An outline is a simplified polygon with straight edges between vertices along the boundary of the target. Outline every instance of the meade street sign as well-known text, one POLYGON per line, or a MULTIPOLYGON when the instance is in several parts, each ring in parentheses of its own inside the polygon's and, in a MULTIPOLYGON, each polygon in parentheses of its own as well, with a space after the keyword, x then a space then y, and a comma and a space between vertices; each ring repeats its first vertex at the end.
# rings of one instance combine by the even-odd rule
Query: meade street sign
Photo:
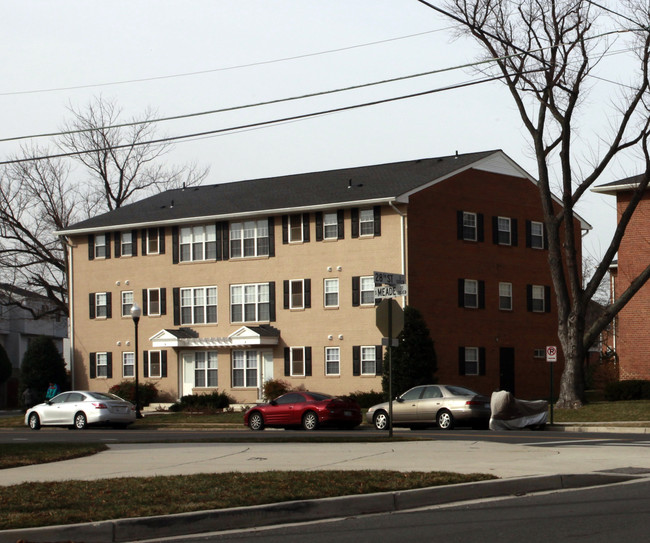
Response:
POLYGON ((404 284, 399 284, 395 286, 376 286, 374 290, 374 297, 380 299, 387 298, 391 298, 399 296, 406 296, 408 292, 407 291, 407 286, 404 284))

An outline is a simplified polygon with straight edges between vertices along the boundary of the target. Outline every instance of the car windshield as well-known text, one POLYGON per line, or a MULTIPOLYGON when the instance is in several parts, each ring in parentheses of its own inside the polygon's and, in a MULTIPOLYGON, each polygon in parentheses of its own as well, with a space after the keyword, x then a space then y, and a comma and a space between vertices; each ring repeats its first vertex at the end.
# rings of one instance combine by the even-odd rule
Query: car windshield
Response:
POLYGON ((95 392, 91 392, 93 393, 88 393, 88 395, 95 399, 106 400, 121 401, 125 401, 115 395, 109 393, 95 392))
POLYGON ((309 392, 308 394, 316 401, 319 401, 331 399, 332 397, 331 395, 320 393, 309 392))
POLYGON ((471 396, 478 395, 477 393, 469 389, 463 387, 457 386, 446 386, 446 388, 451 394, 459 396, 471 396))

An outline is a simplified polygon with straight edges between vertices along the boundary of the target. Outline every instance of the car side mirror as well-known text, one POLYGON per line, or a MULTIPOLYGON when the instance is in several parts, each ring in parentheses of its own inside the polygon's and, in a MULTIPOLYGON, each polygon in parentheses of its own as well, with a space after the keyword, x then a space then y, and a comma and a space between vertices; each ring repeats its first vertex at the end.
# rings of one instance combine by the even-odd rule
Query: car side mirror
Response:
POLYGON ((399 403, 402 403, 404 400, 400 397, 396 397, 395 400, 396 401, 399 403))
POLYGON ((275 400, 271 400, 270 405, 275 406, 277 405, 277 401, 275 400))

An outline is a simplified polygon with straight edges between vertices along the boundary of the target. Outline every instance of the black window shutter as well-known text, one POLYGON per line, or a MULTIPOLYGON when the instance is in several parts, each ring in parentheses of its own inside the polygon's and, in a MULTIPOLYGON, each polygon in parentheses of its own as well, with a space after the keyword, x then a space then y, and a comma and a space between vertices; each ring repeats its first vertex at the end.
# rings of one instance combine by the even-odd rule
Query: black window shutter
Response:
POLYGON ((526 248, 531 248, 532 244, 532 224, 530 220, 526 220, 525 223, 525 233, 526 237, 525 241, 526 245, 525 244, 526 248))
POLYGON ((179 243, 179 230, 178 226, 172 226, 172 264, 179 264, 179 254, 180 250, 179 243))
POLYGON ((283 308, 285 309, 289 309, 290 305, 290 285, 289 280, 283 280, 283 308))
POLYGON ((518 246, 518 221, 516 218, 512 218, 511 221, 511 245, 514 246, 518 246))
POLYGON ((172 292, 173 298, 173 321, 175 326, 179 326, 181 324, 180 319, 180 288, 174 287, 172 292))
POLYGON ((276 293, 275 282, 269 282, 269 306, 270 322, 276 322, 276 293))
POLYGON ((304 282, 304 307, 307 308, 311 308, 311 280, 309 279, 305 279, 304 282))
POLYGON ((96 301, 95 293, 90 293, 89 296, 89 315, 90 319, 94 319, 96 316, 95 300, 96 301))
POLYGON ((459 307, 463 307, 465 306, 464 295, 464 284, 465 280, 463 279, 458 279, 458 305, 459 307))
POLYGON ((165 254, 165 228, 161 226, 158 230, 159 244, 159 254, 165 254))
POLYGON ((216 260, 220 262, 223 258, 222 245, 222 227, 223 223, 218 222, 215 223, 216 237, 216 260))
POLYGON ((374 206, 373 210, 374 218, 374 235, 377 236, 381 236, 381 206, 377 205, 379 206, 374 206))
POLYGON ((463 240, 464 238, 464 231, 463 227, 464 225, 463 220, 464 212, 458 209, 457 214, 457 239, 459 240, 463 240))
POLYGON ((492 218, 492 227, 493 241, 494 245, 499 243, 498 234, 498 217, 494 216, 492 218))
POLYGON ((344 239, 344 210, 338 210, 337 213, 337 221, 338 239, 344 239))
POLYGON ((315 215, 315 221, 316 231, 315 240, 318 241, 322 241, 323 239, 323 213, 321 212, 316 212, 315 215))
POLYGON ((110 232, 109 232, 105 234, 105 244, 106 248, 105 251, 106 253, 105 258, 108 259, 111 257, 111 244, 110 239, 111 241, 111 236, 110 232))
POLYGON ((268 226, 269 248, 269 256, 274 258, 275 254, 275 224, 274 217, 268 217, 268 226))
POLYGON ((486 375, 486 349, 483 347, 479 347, 479 375, 483 376, 486 375))
POLYGON ((229 260, 229 226, 228 222, 222 222, 222 260, 229 260))
POLYGON ((383 365, 382 346, 378 345, 374 348, 376 348, 376 375, 382 375, 383 373, 383 365))
POLYGON ((112 352, 107 352, 107 378, 112 378, 113 376, 112 352))
POLYGON ((285 346, 284 351, 284 375, 286 376, 290 376, 291 372, 290 371, 290 348, 285 346))
POLYGON ((309 242, 310 240, 310 214, 308 213, 304 213, 303 216, 303 242, 309 242))
POLYGON ((148 314, 148 290, 146 289, 142 289, 142 315, 145 316, 148 314))
POLYGON ((147 229, 142 229, 141 232, 141 243, 142 255, 146 255, 147 253, 147 229))
POLYGON ((545 311, 546 313, 550 313, 551 309, 551 290, 549 286, 545 286, 544 289, 544 297, 545 295, 544 303, 545 311))
POLYGON ((131 233, 132 237, 132 252, 133 256, 137 256, 138 252, 137 246, 138 232, 135 228, 131 233))
POLYGON ((106 317, 108 318, 112 318, 112 293, 107 291, 106 296, 107 309, 107 313, 106 317))
POLYGON ((167 377, 167 351, 162 349, 161 354, 161 377, 167 377))
POLYGON ((115 258, 120 258, 121 256, 121 232, 115 232, 114 235, 114 252, 115 258))
POLYGON ((162 315, 166 315, 166 311, 167 307, 166 304, 166 288, 160 288, 160 314, 162 315))
POLYGON ((353 346, 353 376, 361 376, 361 359, 360 355, 361 351, 360 346, 353 346))
POLYGON ((478 283, 478 306, 481 310, 485 308, 485 283, 483 280, 479 280, 478 283))
POLYGON ((148 351, 144 350, 143 353, 143 376, 146 378, 150 377, 149 376, 149 355, 148 351))
POLYGON ((352 276, 352 306, 360 306, 360 276, 352 276))
POLYGON ((306 348, 305 346, 305 354, 304 352, 305 360, 305 376, 312 376, 312 348, 311 346, 307 346, 306 348))
POLYGON ((459 373, 460 376, 465 375, 465 348, 463 347, 459 347, 458 350, 459 373))
POLYGON ((351 238, 359 238, 359 208, 351 208, 351 238))
POLYGON ((527 285, 526 288, 527 309, 529 312, 533 310, 532 305, 532 285, 527 285))
POLYGON ((89 260, 93 260, 95 255, 95 237, 93 234, 89 234, 88 237, 88 256, 89 260))
POLYGON ((96 353, 92 352, 89 355, 90 361, 89 365, 90 377, 92 379, 96 378, 96 353))
POLYGON ((287 215, 283 215, 282 218, 282 243, 284 244, 288 244, 289 240, 289 216, 287 215))
POLYGON ((477 241, 479 242, 483 242, 484 240, 484 219, 483 214, 478 213, 480 214, 477 214, 477 241))

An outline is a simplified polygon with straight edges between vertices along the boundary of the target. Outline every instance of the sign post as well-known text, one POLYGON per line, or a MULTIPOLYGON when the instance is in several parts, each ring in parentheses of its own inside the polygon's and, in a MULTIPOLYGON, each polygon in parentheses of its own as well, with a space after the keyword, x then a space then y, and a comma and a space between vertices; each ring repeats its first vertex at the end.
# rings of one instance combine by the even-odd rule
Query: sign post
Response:
POLYGON ((550 422, 552 425, 554 421, 553 418, 553 384, 554 380, 553 373, 554 363, 557 362, 557 346, 546 346, 546 360, 549 364, 550 368, 550 398, 549 402, 550 406, 550 422))
POLYGON ((377 307, 376 312, 376 322, 377 326, 387 340, 388 358, 389 429, 389 438, 393 438, 392 381, 392 353, 393 341, 403 328, 404 324, 404 317, 403 310, 394 298, 398 296, 405 296, 407 292, 405 275, 374 271, 375 285, 375 297, 383 299, 377 307))

